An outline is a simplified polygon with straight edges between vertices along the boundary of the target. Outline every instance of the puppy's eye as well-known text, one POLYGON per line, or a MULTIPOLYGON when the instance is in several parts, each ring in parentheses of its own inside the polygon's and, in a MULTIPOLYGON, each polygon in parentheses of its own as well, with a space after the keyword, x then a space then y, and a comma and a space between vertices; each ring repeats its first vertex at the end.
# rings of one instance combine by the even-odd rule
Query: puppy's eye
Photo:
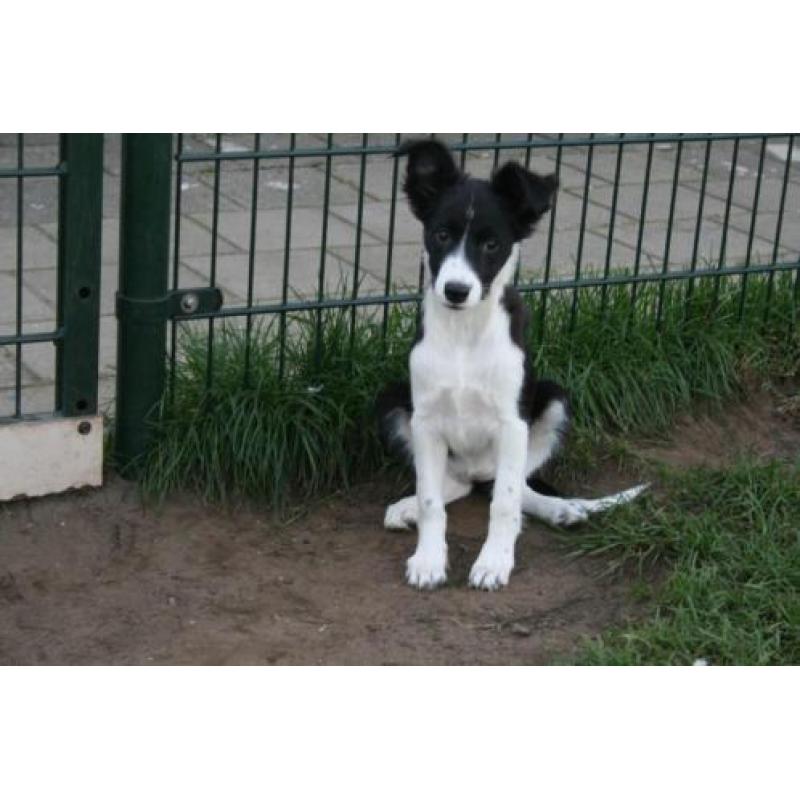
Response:
POLYGON ((491 238, 486 240, 483 244, 484 251, 487 253, 493 253, 497 251, 499 247, 499 242, 495 238, 491 238))
POLYGON ((446 244, 451 240, 451 236, 449 230, 445 228, 441 228, 436 231, 435 236, 436 241, 442 244, 446 244))

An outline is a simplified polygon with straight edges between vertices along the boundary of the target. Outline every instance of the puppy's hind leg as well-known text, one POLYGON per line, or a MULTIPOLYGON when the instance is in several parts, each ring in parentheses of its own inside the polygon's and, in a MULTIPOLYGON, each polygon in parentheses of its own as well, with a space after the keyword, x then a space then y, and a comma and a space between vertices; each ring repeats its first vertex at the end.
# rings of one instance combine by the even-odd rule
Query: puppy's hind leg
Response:
MULTIPOLYGON (((392 504, 387 507, 384 519, 384 527, 391 530, 407 530, 413 525, 417 525, 418 509, 418 500, 416 495, 410 495, 392 504)), ((469 483, 463 483, 446 472, 443 487, 443 503, 447 505, 470 494, 473 486, 469 483)))

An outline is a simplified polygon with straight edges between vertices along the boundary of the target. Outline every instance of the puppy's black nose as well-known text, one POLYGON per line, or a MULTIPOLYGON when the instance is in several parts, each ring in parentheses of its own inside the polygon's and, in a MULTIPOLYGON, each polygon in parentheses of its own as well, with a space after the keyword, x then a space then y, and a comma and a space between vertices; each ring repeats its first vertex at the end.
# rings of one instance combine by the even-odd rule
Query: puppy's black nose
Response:
POLYGON ((464 302, 469 294, 471 286, 458 282, 450 281, 445 284, 444 289, 445 296, 448 301, 456 305, 464 302))

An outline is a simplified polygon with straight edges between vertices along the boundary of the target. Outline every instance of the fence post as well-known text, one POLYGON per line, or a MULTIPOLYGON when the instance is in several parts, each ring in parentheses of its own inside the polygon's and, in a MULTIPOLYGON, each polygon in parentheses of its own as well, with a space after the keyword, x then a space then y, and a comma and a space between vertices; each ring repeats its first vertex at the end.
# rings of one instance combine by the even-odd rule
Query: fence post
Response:
POLYGON ((60 160, 66 167, 66 173, 60 180, 58 255, 58 327, 65 329, 63 339, 57 343, 56 377, 56 407, 66 417, 95 415, 97 411, 97 388, 100 305, 103 134, 62 134, 60 141, 60 160))
POLYGON ((125 134, 122 139, 121 208, 119 269, 119 287, 117 299, 118 334, 115 455, 117 468, 124 474, 135 472, 137 460, 147 449, 149 417, 163 396, 165 378, 166 316, 145 313, 149 306, 158 307, 167 294, 169 266, 172 134, 125 134))

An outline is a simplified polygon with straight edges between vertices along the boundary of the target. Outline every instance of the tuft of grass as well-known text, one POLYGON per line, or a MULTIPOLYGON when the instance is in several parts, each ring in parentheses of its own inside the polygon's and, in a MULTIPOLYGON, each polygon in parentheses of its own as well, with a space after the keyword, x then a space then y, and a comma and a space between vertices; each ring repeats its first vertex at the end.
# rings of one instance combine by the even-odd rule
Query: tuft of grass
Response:
POLYGON ((405 373, 406 344, 413 335, 415 317, 407 310, 390 314, 385 340, 380 326, 352 314, 349 309, 327 309, 318 314, 309 312, 288 317, 284 335, 278 316, 254 326, 249 335, 243 328, 228 325, 216 328, 210 356, 207 329, 185 328, 179 338, 179 356, 174 378, 154 418, 154 445, 141 464, 141 483, 146 495, 159 498, 176 489, 188 489, 215 503, 241 497, 253 498, 281 511, 307 497, 348 486, 354 480, 371 474, 383 464, 372 408, 378 386, 405 373), (281 341, 285 347, 282 367, 281 341))
POLYGON ((634 506, 621 508, 590 524, 576 542, 576 553, 602 554, 618 567, 633 563, 645 577, 651 564, 660 563, 668 570, 662 584, 654 588, 655 607, 647 619, 609 632, 585 644, 578 657, 579 663, 614 665, 659 664, 691 664, 700 657, 712 664, 765 665, 800 663, 800 485, 800 464, 742 462, 724 470, 699 469, 665 472, 660 482, 666 489, 666 497, 645 497, 634 506))
MULTIPOLYGON (((175 489, 190 489, 211 502, 247 497, 280 509, 319 493, 338 490, 372 474, 386 464, 378 441, 372 406, 383 383, 407 375, 407 358, 416 326, 416 307, 390 306, 384 338, 382 311, 331 309, 287 315, 285 330, 278 315, 246 332, 245 328, 218 324, 209 355, 207 328, 185 328, 179 339, 179 356, 173 384, 153 419, 154 445, 141 464, 142 485, 148 495, 160 497, 175 489), (280 348, 285 336, 285 358, 281 372, 280 348)), ((551 291, 546 295, 529 298, 532 311, 531 342, 538 374, 560 381, 572 394, 575 430, 569 449, 585 460, 607 433, 651 433, 665 430, 676 415, 701 403, 721 403, 753 378, 796 374, 800 353, 800 336, 794 324, 795 293, 790 274, 768 279, 751 276, 740 318, 740 281, 732 279, 698 281, 689 298, 683 284, 640 285, 632 302, 630 285, 580 290, 573 316, 573 291, 551 291)))

